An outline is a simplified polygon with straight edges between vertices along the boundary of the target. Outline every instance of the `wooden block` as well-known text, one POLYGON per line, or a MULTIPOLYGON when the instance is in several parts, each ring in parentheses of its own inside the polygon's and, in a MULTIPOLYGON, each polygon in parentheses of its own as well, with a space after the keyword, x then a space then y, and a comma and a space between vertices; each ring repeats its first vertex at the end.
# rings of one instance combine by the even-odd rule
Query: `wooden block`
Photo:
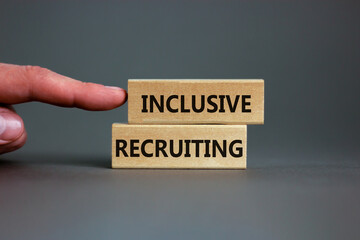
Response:
POLYGON ((131 124, 245 124, 264 124, 264 80, 218 80, 128 80, 128 122, 131 124))
POLYGON ((141 125, 119 124, 114 123, 112 127, 112 168, 186 168, 209 169, 246 169, 246 156, 247 126, 243 125, 141 125))

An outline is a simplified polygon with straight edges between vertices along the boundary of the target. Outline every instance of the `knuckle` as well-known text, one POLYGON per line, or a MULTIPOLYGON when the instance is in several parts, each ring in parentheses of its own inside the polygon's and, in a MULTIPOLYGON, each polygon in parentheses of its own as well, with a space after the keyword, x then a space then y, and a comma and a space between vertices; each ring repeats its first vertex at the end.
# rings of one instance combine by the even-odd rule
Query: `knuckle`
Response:
POLYGON ((26 74, 32 78, 42 79, 47 77, 49 70, 45 68, 39 66, 35 66, 27 65, 29 66, 25 66, 25 70, 26 74))

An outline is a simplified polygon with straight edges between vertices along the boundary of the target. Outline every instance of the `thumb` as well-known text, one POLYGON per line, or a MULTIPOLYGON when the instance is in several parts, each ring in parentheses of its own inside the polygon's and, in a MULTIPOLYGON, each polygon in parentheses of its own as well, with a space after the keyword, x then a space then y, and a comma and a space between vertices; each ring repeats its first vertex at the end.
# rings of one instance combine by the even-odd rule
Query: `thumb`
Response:
POLYGON ((0 107, 0 154, 3 153, 13 151, 21 147, 25 144, 26 138, 26 134, 23 121, 20 116, 16 114, 14 110, 6 107, 0 107))

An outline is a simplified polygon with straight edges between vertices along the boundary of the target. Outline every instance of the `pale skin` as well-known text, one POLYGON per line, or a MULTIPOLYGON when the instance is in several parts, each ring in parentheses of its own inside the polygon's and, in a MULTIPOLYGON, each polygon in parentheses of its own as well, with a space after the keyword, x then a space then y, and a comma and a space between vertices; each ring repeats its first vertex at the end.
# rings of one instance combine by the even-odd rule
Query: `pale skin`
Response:
POLYGON ((0 63, 0 154, 14 151, 22 147, 26 143, 27 135, 22 118, 16 113, 12 105, 32 101, 37 101, 51 104, 63 107, 75 107, 87 110, 95 111, 110 110, 118 107, 125 103, 127 98, 127 94, 125 90, 118 87, 109 87, 98 84, 79 81, 56 73, 45 68, 34 66, 22 66, 10 64, 0 63))

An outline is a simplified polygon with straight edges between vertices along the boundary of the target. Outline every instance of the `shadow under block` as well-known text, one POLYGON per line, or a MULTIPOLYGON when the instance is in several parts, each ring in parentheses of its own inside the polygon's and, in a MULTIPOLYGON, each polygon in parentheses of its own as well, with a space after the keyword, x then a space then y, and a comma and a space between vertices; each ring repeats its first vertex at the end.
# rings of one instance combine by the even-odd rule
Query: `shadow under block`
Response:
POLYGON ((212 169, 246 169, 246 157, 247 129, 247 125, 138 125, 120 124, 114 123, 112 127, 112 168, 159 168, 212 169))
POLYGON ((245 125, 252 124, 264 124, 264 80, 244 80, 230 79, 198 80, 157 80, 153 79, 143 80, 139 79, 135 80, 130 79, 128 82, 128 120, 129 124, 241 124, 245 125))

